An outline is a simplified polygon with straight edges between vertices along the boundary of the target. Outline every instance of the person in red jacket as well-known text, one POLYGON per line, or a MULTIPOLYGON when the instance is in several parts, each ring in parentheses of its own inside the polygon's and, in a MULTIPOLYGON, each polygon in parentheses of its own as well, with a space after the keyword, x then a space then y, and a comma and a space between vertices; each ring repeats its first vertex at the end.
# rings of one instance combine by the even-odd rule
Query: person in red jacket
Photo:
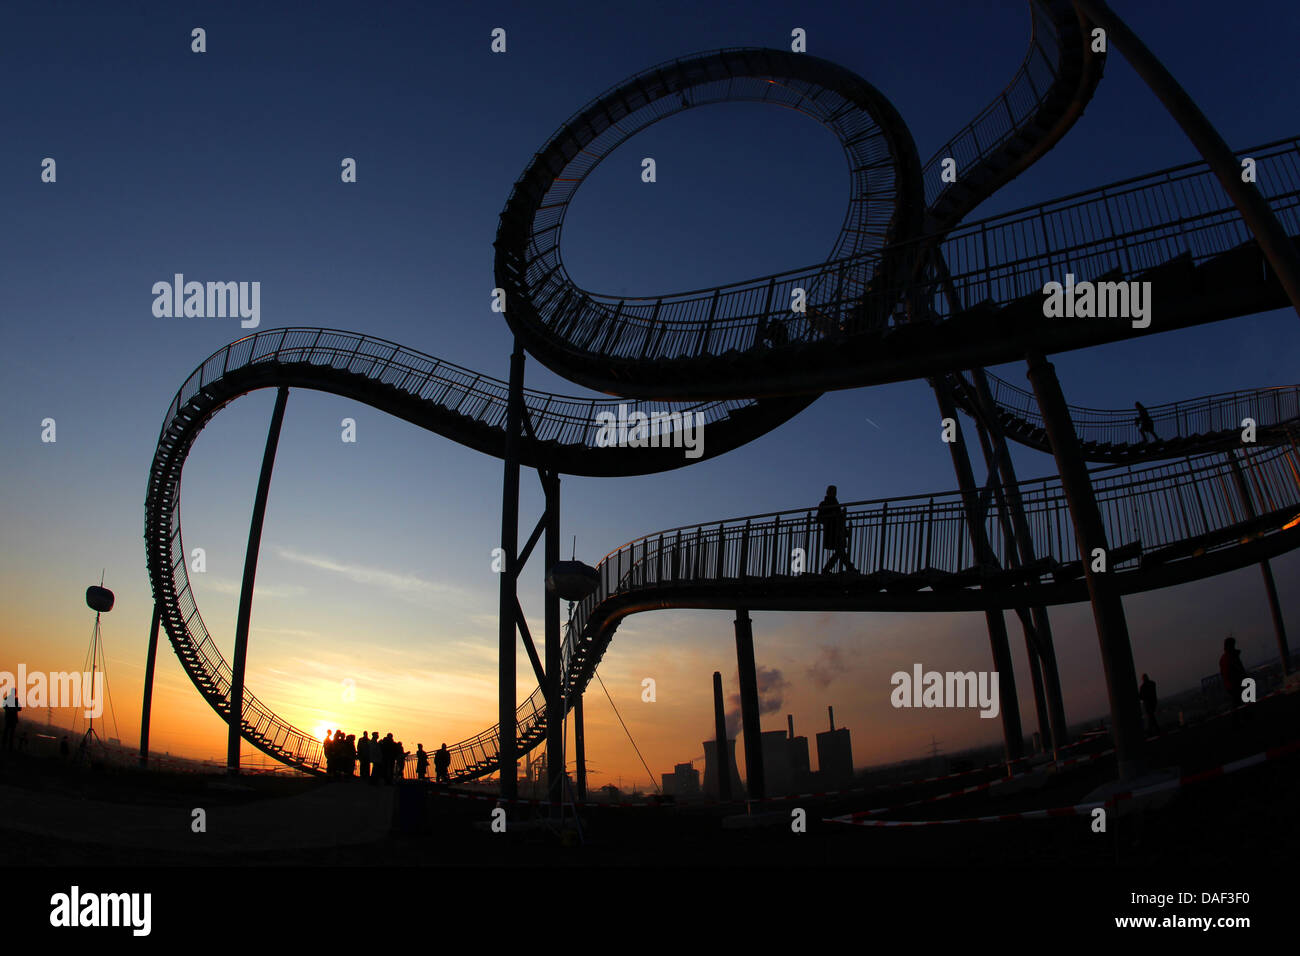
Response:
POLYGON ((1220 658, 1219 667, 1228 705, 1234 712, 1234 722, 1236 719, 1236 709, 1242 702, 1242 687, 1246 674, 1240 651, 1236 649, 1235 638, 1229 637, 1224 639, 1224 651, 1220 658))

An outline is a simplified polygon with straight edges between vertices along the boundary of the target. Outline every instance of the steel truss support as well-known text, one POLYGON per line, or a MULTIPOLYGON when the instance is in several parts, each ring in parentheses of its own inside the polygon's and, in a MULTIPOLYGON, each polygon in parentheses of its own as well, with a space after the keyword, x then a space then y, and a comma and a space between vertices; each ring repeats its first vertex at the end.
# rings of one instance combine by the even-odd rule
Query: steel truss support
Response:
MULTIPOLYGON (((1274 627, 1275 636, 1278 646, 1284 677, 1291 673, 1289 648, 1284 623, 1270 561, 1266 559, 1259 563, 1264 582, 1274 627)), ((1239 457, 1235 451, 1230 450, 1226 454, 1247 519, 1257 518, 1257 512, 1239 457)))
POLYGON ((575 699, 574 710, 574 738, 578 802, 585 802, 587 798, 587 788, 585 750, 585 741, 583 707, 583 695, 579 694, 575 699))
MULTIPOLYGON (((971 370, 977 396, 977 427, 986 464, 991 474, 996 472, 1000 479, 998 493, 1006 538, 1017 546, 1010 556, 1014 565, 1032 566, 1036 560, 1032 536, 1025 513, 1017 477, 1002 428, 996 419, 995 404, 989 390, 985 370, 980 368, 971 370)), ((1039 690, 1034 691, 1044 748, 1050 748, 1057 758, 1069 739, 1051 625, 1046 606, 1016 609, 1023 627, 1036 688, 1041 685, 1041 702, 1039 690), (1043 720, 1042 704, 1047 709, 1047 721, 1043 720)))
MULTIPOLYGON (((962 435, 951 390, 946 379, 940 376, 934 378, 932 382, 942 417, 954 421, 955 441, 947 443, 962 495, 968 530, 977 561, 984 566, 998 566, 999 562, 989 542, 984 522, 984 511, 962 435)), ((1001 609, 989 609, 985 613, 994 666, 999 676, 999 705, 1003 728, 1005 757, 1009 764, 1024 758, 1023 736, 1013 665, 1004 615, 1001 609)))
MULTIPOLYGON (((499 744, 500 796, 508 800, 517 797, 516 657, 517 641, 521 639, 545 697, 548 801, 561 801, 564 770, 564 705, 561 693, 561 648, 560 597, 546 590, 544 598, 544 661, 538 654, 518 597, 518 578, 539 540, 543 540, 544 575, 559 562, 560 479, 557 473, 538 467, 537 471, 545 499, 544 509, 522 551, 518 547, 520 440, 524 434, 536 438, 523 398, 524 351, 516 338, 511 358, 505 441, 501 543, 504 565, 501 574, 499 608, 499 744)), ((578 748, 582 750, 581 703, 578 699, 578 748)), ((580 779, 580 793, 585 793, 585 766, 580 779)))
POLYGON ((1113 586, 1109 571, 1094 571, 1094 549, 1109 552, 1105 529, 1067 405, 1053 366, 1039 352, 1027 354, 1028 376, 1038 402, 1066 496, 1097 628, 1110 705, 1112 728, 1120 779, 1132 779, 1145 772, 1145 740, 1137 693, 1137 680, 1121 594, 1113 586))
MULTIPOLYGON (((547 702, 547 728, 546 745, 548 778, 547 785, 548 801, 557 804, 561 801, 565 767, 564 746, 564 707, 561 695, 561 652, 562 634, 559 596, 545 588, 544 605, 544 629, 545 683, 547 702)), ((545 573, 549 573, 560 561, 560 482, 557 474, 540 472, 545 493, 545 533, 544 556, 545 573)))
MULTIPOLYGON (((976 368, 972 372, 976 388, 976 423, 988 473, 988 483, 980 501, 981 517, 991 489, 997 494, 1006 541, 1015 543, 1008 556, 1013 565, 1031 565, 1035 559, 1030 533, 1017 483, 1017 479, 982 368, 976 368)), ((1069 740, 1049 618, 1045 607, 1016 608, 1024 632, 1034 692, 1036 714, 1044 746, 1050 746, 1055 756, 1069 740)), ((944 293, 953 307, 959 309, 964 307, 941 252, 936 246, 932 253, 932 262, 941 281, 944 293)), ((945 417, 956 418, 950 393, 945 417)), ((962 470, 958 465, 957 451, 952 451, 960 482, 962 470)), ((969 458, 964 452, 965 470, 969 474, 969 458)), ((964 486, 963 497, 969 497, 964 486)))
POLYGON ((503 799, 517 798, 516 681, 517 616, 519 472, 520 433, 523 404, 524 351, 516 338, 510 363, 504 460, 502 518, 500 547, 503 553, 499 598, 499 691, 498 750, 499 792, 503 799))

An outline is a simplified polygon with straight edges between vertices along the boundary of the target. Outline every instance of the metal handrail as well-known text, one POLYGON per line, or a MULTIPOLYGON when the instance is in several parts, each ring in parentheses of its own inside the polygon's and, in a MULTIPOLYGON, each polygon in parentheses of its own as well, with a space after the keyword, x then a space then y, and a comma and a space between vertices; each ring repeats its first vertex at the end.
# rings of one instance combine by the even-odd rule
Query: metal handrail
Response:
MULTIPOLYGON (((1251 418, 1260 430, 1300 422, 1300 384, 1250 389, 1241 389, 1146 406, 1157 436, 1162 441, 1241 431, 1244 418, 1251 418)), ((1141 445, 1143 441, 1134 409, 1101 409, 1071 404, 1069 410, 1079 441, 1086 444, 1141 445)), ((1044 429, 1043 417, 1033 393, 986 371, 990 396, 997 409, 1015 420, 1019 429, 1044 429)), ((975 386, 967 373, 960 373, 960 382, 967 393, 965 405, 975 407, 975 386)))
POLYGON ((971 167, 998 152, 1049 99, 1060 70, 1040 41, 1044 36, 1060 56, 1061 50, 1060 36, 1055 23, 1042 5, 1032 4, 1030 43, 1022 64, 1002 92, 933 154, 924 166, 923 177, 926 205, 933 209, 944 193, 949 191, 956 183, 944 183, 937 172, 944 158, 956 159, 962 177, 968 176, 971 167), (1035 67, 1045 67, 1047 77, 1040 87, 1033 80, 1035 67), (1029 104, 1018 109, 1011 107, 1013 102, 1029 104), (1001 120, 1001 112, 1006 113, 1006 123, 1001 120))
MULTIPOLYGON (((643 298, 555 294, 573 286, 557 258, 534 289, 543 325, 564 319, 565 343, 600 343, 599 353, 652 359, 695 351, 713 354, 758 346, 757 330, 781 314, 789 343, 891 324, 894 301, 926 302, 936 322, 985 300, 1004 305, 1073 269, 1085 278, 1118 267, 1121 275, 1134 275, 1184 254, 1197 263, 1235 247, 1251 237, 1202 164, 1193 163, 984 220, 945 234, 940 245, 958 295, 950 307, 935 277, 903 281, 879 268, 885 257, 935 246, 939 233, 899 246, 691 293, 643 298), (797 284, 809 289, 809 317, 799 319, 771 310, 797 284), (1098 235, 1087 224, 1094 207, 1106 212, 1108 235, 1098 235), (1178 211, 1150 216, 1152 206, 1178 211)), ((636 539, 605 557, 597 593, 575 607, 562 651, 564 698, 594 665, 575 666, 596 637, 584 627, 598 603, 624 590, 656 586, 666 564, 674 582, 782 577, 779 556, 797 543, 814 551, 823 535, 810 508, 675 529, 636 539)), ((391 371, 399 388, 422 375, 419 397, 432 381, 445 386, 440 399, 460 388, 460 406, 474 393, 477 421, 503 409, 507 388, 500 380, 470 380, 475 373, 374 337, 312 329, 276 329, 252 334, 216 352, 179 388, 162 426, 160 442, 206 384, 256 362, 298 360, 335 367, 382 382, 391 371)), ((1094 472, 1096 493, 1110 544, 1136 542, 1139 549, 1121 564, 1240 523, 1249 509, 1227 491, 1227 461, 1208 455, 1146 468, 1094 472)), ((956 573, 981 563, 966 525, 970 517, 959 492, 851 503, 847 507, 850 557, 859 568, 898 573, 956 573)), ((1030 49, 1011 84, 939 152, 977 161, 996 152, 1045 101, 1057 72, 1038 32, 1056 29, 1036 3, 1030 49), (1040 86, 1033 81, 1040 63, 1047 63, 1051 78, 1040 86)), ((231 672, 203 623, 190 586, 179 524, 179 473, 159 487, 171 511, 169 636, 178 622, 189 642, 176 648, 199 671, 209 700, 227 711, 231 672)), ((1068 509, 1056 478, 1018 483, 1038 555, 1063 563, 1077 559, 1068 509)), ((1257 449, 1240 461, 1260 515, 1300 507, 1300 469, 1293 444, 1257 449)), ((597 409, 638 403, 559 396, 524 390, 538 439, 587 443, 597 409)), ((1266 197, 1292 233, 1300 233, 1300 142, 1292 139, 1253 149, 1266 197)), ((320 765, 320 741, 282 720, 245 689, 245 726, 304 767, 320 765)), ((452 748, 457 774, 478 774, 494 765, 498 728, 492 727, 452 748)), ((540 687, 516 709, 517 735, 525 743, 541 739, 545 723, 545 697, 540 687)), ((535 242, 503 266, 522 278, 552 253, 535 242)), ((1004 564, 1010 548, 999 521, 989 521, 989 548, 1004 564)), ((720 418, 750 400, 686 405, 720 418)), ((506 204, 509 211, 521 188, 532 188, 520 181, 506 204)))
MULTIPOLYGON (((642 536, 608 553, 598 566, 600 582, 594 594, 573 607, 562 652, 562 691, 571 702, 590 673, 575 670, 571 661, 598 637, 587 626, 598 605, 625 592, 668 584, 793 579, 799 574, 777 557, 802 546, 809 562, 824 549, 816 507, 775 512, 663 530, 642 536)), ((1131 547, 1109 570, 1123 573, 1160 551, 1204 539, 1246 522, 1250 512, 1229 480, 1233 466, 1222 454, 1212 453, 1176 462, 1138 467, 1125 465, 1096 470, 1090 473, 1110 548, 1131 547), (1199 508, 1190 512, 1184 505, 1194 494, 1199 508)), ((969 513, 960 490, 941 495, 916 495, 845 503, 849 556, 861 573, 949 575, 980 567, 987 572, 1012 566, 1015 543, 1007 538, 1000 510, 1008 495, 993 495, 983 522, 996 567, 989 567, 976 549, 968 529, 969 513)), ((1058 477, 1023 480, 1016 485, 1039 560, 1060 566, 1080 560, 1066 498, 1058 477)), ((1300 519, 1300 457, 1293 443, 1256 449, 1241 460, 1256 513, 1300 519)), ((451 749, 454 766, 476 776, 495 763, 465 760, 468 749, 494 754, 497 725, 451 749)), ((538 740, 545 732, 525 722, 540 707, 544 726, 544 695, 540 687, 517 710, 519 739, 538 740)), ((1204 552, 1237 544, 1234 538, 1202 544, 1204 552)))
MULTIPOLYGON (((432 380, 448 385, 440 397, 458 393, 460 407, 471 393, 482 400, 473 419, 501 425, 508 393, 507 384, 373 336, 308 327, 262 330, 232 342, 210 355, 179 388, 162 423, 160 442, 193 401, 210 384, 256 363, 301 361, 352 371, 368 379, 385 382, 391 374, 395 384, 423 376, 418 392, 422 393, 432 380)), ((201 689, 219 711, 228 715, 232 670, 212 638, 197 607, 184 559, 170 562, 175 606, 184 609, 180 622, 188 643, 177 651, 199 671, 201 689)), ((538 439, 590 446, 598 413, 625 405, 631 412, 649 407, 649 402, 565 396, 529 389, 524 391, 538 439)), ((299 767, 319 767, 324 757, 321 742, 280 718, 245 688, 242 713, 246 733, 263 740, 299 767)), ((698 403, 662 403, 676 411, 702 413, 706 425, 753 403, 745 399, 698 403)), ((179 483, 162 483, 161 494, 170 493, 171 530, 168 539, 168 551, 185 555, 179 519, 179 483)), ((521 738, 531 740, 537 735, 536 721, 524 729, 525 718, 534 716, 545 701, 539 691, 520 705, 521 738)), ((481 750, 494 738, 494 731, 473 738, 472 744, 481 750)))
MULTIPOLYGON (((908 299, 925 303, 936 322, 985 300, 999 306, 1040 291, 1046 281, 1059 281, 1067 271, 1086 277, 1114 271, 1117 279, 1131 277, 1186 254, 1196 264, 1249 242, 1251 234, 1205 162, 1192 162, 981 220, 895 247, 728 284, 671 295, 634 297, 584 293, 581 310, 566 323, 564 342, 592 341, 615 321, 619 331, 601 337, 610 344, 602 354, 647 360, 688 354, 701 340, 700 332, 712 314, 708 355, 759 346, 758 335, 767 322, 783 322, 790 343, 824 337, 828 331, 783 310, 795 286, 809 290, 810 309, 831 318, 842 333, 891 324, 885 304, 908 299), (948 265, 960 306, 950 306, 936 277, 880 282, 876 268, 885 256, 909 249, 919 252, 937 242, 948 265), (811 291, 837 289, 840 274, 859 288, 815 298, 811 291), (1101 212, 1121 230, 1112 235, 1097 227, 1101 212), (767 302, 783 304, 770 312, 767 302)), ((1300 234, 1300 139, 1293 137, 1241 151, 1256 159, 1259 188, 1291 234, 1300 234)), ((572 284, 561 263, 533 293, 538 300, 550 289, 572 284)), ((556 317, 548 305, 537 313, 544 327, 556 317)))
MULTIPOLYGON (((297 354, 307 363, 349 369, 358 356, 371 360, 365 371, 355 373, 383 383, 391 372, 403 382, 416 374, 424 376, 420 392, 432 381, 451 386, 448 393, 463 389, 462 406, 471 395, 480 400, 468 406, 479 410, 469 418, 493 424, 504 416, 508 398, 508 384, 377 337, 337 330, 293 327, 260 331, 236 340, 209 356, 180 387, 171 403, 159 435, 165 434, 187 402, 207 384, 256 362, 272 360, 288 362, 297 354), (312 335, 312 344, 291 343, 290 337, 312 335), (375 349, 392 351, 381 363, 373 353, 375 349), (273 342, 274 348, 259 353, 259 343, 273 342), (322 335, 331 337, 324 345, 320 341, 322 335)), ((525 388, 524 395, 538 441, 593 447, 596 422, 602 411, 616 414, 621 405, 630 413, 668 410, 682 414, 701 413, 705 426, 720 421, 738 409, 754 405, 752 398, 690 403, 570 396, 525 388)))

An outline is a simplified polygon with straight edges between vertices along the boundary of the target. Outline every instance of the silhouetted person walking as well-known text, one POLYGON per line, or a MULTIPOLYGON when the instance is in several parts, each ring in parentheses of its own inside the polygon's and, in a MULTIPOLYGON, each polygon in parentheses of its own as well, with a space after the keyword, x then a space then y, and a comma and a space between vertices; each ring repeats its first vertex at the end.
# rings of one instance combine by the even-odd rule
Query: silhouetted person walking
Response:
POLYGON ((423 781, 427 775, 428 763, 428 756, 423 748, 422 743, 418 743, 416 754, 416 775, 418 780, 423 781))
POLYGON ((1159 733, 1158 724, 1156 718, 1157 704, 1158 702, 1156 684, 1144 673, 1141 678, 1139 697, 1143 705, 1146 714, 1149 734, 1154 735, 1159 733))
POLYGON ((1143 441, 1146 441, 1146 437, 1149 433, 1151 441, 1159 441, 1154 428, 1154 423, 1145 407, 1139 402, 1135 402, 1135 407, 1138 413, 1133 422, 1138 428, 1143 441))
POLYGON ((438 783, 445 783, 449 782, 449 770, 451 759, 446 743, 444 742, 438 751, 435 752, 434 760, 436 779, 438 783))
POLYGON ((817 513, 817 521, 823 531, 823 550, 833 552, 820 573, 827 574, 837 562, 847 571, 856 571, 847 553, 848 535, 847 517, 844 507, 838 502, 836 485, 827 486, 826 495, 819 505, 817 513))
POLYGON ((11 687, 3 700, 4 718, 3 745, 4 750, 13 750, 15 733, 18 725, 18 714, 22 709, 19 705, 18 696, 16 692, 16 687, 11 687))
POLYGON ((371 772, 369 781, 371 785, 378 785, 382 775, 382 745, 379 734, 376 730, 372 735, 370 747, 370 753, 372 764, 371 772))
POLYGON ((345 742, 343 767, 344 775, 350 778, 356 773, 357 753, 355 739, 355 735, 348 735, 345 742))
POLYGON ((394 747, 394 754, 393 773, 395 781, 404 779, 405 752, 402 742, 396 741, 394 747))
POLYGON ((788 335, 784 320, 763 315, 759 319, 756 331, 756 342, 774 348, 780 348, 788 343, 788 335))
POLYGON ((1240 652, 1236 647, 1235 638, 1229 637, 1224 639, 1224 651, 1220 658, 1219 667, 1228 704, 1233 710, 1235 724, 1238 718, 1236 709, 1242 702, 1242 684, 1246 677, 1246 673, 1240 652))

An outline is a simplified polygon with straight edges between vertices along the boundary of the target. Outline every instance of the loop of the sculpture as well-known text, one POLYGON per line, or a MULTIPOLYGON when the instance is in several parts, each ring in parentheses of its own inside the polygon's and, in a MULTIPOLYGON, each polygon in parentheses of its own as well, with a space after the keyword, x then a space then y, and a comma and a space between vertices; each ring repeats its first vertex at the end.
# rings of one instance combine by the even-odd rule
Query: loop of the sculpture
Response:
MULTIPOLYGON (((909 266, 900 259, 913 253, 904 244, 922 228, 924 204, 919 160, 908 128, 887 98, 858 75, 836 64, 807 55, 764 49, 731 49, 668 62, 638 74, 591 102, 567 121, 538 152, 516 184, 501 216, 496 243, 496 277, 507 294, 506 320, 534 356, 566 377, 582 380, 572 365, 563 366, 560 351, 593 347, 616 352, 620 314, 613 301, 577 287, 562 264, 560 235, 568 206, 582 182, 605 157, 640 130, 686 109, 721 102, 764 102, 793 109, 821 123, 839 139, 850 168, 850 193, 846 216, 826 262, 862 261, 865 276, 895 276, 909 266), (602 320, 608 332, 602 339, 566 344, 564 330, 578 327, 577 316, 583 309, 602 320)), ((806 288, 808 302, 830 293, 829 270, 810 270, 808 286, 827 285, 828 289, 806 288)), ((888 312, 894 303, 877 302, 877 311, 888 312)))

